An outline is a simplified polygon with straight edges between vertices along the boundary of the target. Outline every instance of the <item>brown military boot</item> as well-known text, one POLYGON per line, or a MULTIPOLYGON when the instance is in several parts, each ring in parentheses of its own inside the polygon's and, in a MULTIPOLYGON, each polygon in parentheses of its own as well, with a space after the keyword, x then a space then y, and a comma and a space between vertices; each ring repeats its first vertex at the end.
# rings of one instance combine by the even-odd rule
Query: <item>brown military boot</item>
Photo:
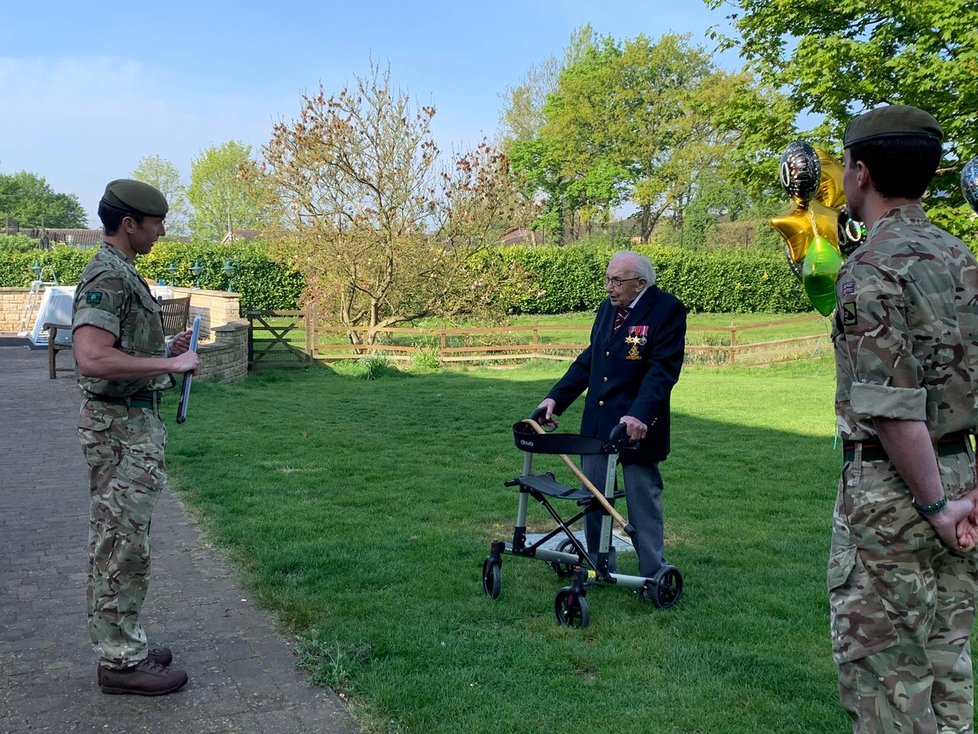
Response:
POLYGON ((187 682, 188 676, 185 671, 173 669, 159 664, 147 658, 132 668, 114 670, 99 666, 98 671, 98 682, 102 692, 108 694, 127 694, 151 696, 163 695, 176 691, 187 682))
POLYGON ((169 666, 172 662, 173 658, 172 651, 166 647, 154 645, 149 645, 146 658, 162 666, 169 666))

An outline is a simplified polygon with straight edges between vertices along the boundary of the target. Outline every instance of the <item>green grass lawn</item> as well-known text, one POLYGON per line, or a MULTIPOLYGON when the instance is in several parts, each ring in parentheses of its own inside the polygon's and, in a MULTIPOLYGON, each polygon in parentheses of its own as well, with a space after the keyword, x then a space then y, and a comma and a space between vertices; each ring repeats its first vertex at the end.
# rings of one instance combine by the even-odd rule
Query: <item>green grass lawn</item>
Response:
MULTIPOLYGON (((659 611, 625 589, 600 586, 588 593, 592 624, 583 630, 558 627, 552 611, 554 593, 564 584, 544 562, 504 556, 501 597, 489 600, 482 590, 481 566, 492 539, 511 536, 517 495, 502 483, 520 473, 522 455, 514 446, 510 426, 534 408, 566 366, 549 363, 502 370, 456 370, 361 379, 356 365, 261 373, 236 386, 195 383, 192 414, 185 425, 171 427, 168 455, 173 485, 200 515, 209 537, 232 555, 259 603, 275 612, 283 628, 301 638, 304 659, 315 679, 345 693, 368 732, 552 732, 681 733, 840 732, 848 729, 837 699, 824 577, 840 452, 833 450, 833 368, 825 358, 764 369, 687 369, 674 393, 673 452, 663 466, 668 557, 685 575, 686 595, 675 609, 659 611)), ((561 417, 561 431, 577 431, 580 405, 561 417)), ((635 557, 627 553, 619 559, 622 572, 636 572, 635 557)), ((546 525, 544 511, 532 505, 530 524, 546 525)), ((535 469, 551 468, 539 456, 535 469)))

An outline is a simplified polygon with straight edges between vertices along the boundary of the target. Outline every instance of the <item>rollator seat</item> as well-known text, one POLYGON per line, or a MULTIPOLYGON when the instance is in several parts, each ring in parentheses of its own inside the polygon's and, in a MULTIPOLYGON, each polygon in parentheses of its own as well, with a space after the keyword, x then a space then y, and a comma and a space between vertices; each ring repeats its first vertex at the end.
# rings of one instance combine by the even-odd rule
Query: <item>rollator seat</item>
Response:
POLYGON ((578 487, 572 488, 557 481, 553 473, 548 473, 534 474, 517 477, 517 481, 524 486, 556 499, 577 500, 590 500, 594 498, 588 490, 578 487))

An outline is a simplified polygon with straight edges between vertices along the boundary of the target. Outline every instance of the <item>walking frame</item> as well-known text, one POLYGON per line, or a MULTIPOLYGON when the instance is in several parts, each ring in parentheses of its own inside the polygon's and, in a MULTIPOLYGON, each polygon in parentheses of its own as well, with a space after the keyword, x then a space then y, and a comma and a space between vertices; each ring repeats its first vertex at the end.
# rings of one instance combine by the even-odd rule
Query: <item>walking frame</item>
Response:
POLYGON ((636 530, 611 504, 625 493, 616 491, 616 471, 621 453, 636 449, 638 444, 629 444, 624 423, 614 426, 607 441, 582 435, 549 433, 537 422, 546 412, 539 407, 526 419, 513 425, 515 447, 524 452, 522 475, 504 483, 508 487, 519 487, 516 521, 511 543, 494 539, 483 565, 483 588, 488 597, 497 598, 501 590, 501 568, 503 554, 533 558, 549 562, 559 578, 570 578, 570 584, 557 591, 554 601, 554 613, 558 624, 585 628, 589 623, 589 610, 586 598, 588 586, 596 583, 622 586, 635 590, 643 598, 659 608, 669 608, 677 604, 682 595, 683 581, 681 573, 673 566, 666 564, 652 578, 609 572, 613 520, 631 538, 636 530), (531 474, 534 454, 557 455, 582 483, 583 487, 573 488, 559 483, 552 472, 531 474), (601 513, 600 540, 597 555, 592 557, 570 527, 592 512, 601 513), (528 545, 526 529, 529 501, 531 497, 541 505, 556 523, 556 527, 528 545), (595 487, 567 454, 584 455, 599 454, 607 456, 607 467, 603 490, 595 487), (579 509, 569 518, 563 519, 554 506, 554 500, 574 501, 579 509), (555 549, 545 546, 561 534, 564 538, 555 549))

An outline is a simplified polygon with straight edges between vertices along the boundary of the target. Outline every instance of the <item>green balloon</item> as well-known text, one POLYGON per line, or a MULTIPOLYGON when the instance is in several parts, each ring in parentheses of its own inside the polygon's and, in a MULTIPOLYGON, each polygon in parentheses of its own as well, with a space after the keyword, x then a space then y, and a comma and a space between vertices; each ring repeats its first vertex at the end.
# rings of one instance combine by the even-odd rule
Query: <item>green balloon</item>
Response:
POLYGON ((835 283, 844 259, 836 247, 827 239, 817 235, 813 240, 804 258, 802 270, 802 282, 807 295, 817 311, 823 316, 827 316, 834 310, 836 303, 835 283))

